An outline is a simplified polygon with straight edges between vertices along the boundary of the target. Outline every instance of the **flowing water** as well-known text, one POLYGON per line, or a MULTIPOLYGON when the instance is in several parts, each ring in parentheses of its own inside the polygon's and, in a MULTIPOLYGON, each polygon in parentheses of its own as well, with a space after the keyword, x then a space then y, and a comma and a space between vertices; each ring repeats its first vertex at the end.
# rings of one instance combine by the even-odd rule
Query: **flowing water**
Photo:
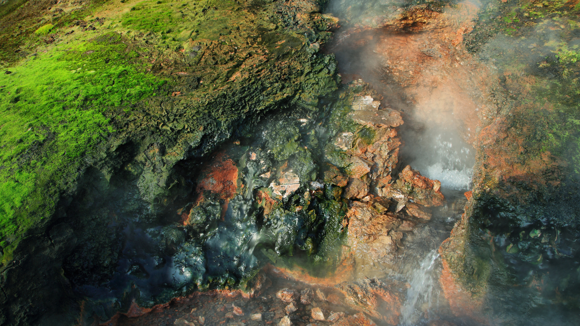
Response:
POLYGON ((408 279, 410 287, 408 288, 406 301, 401 310, 401 314, 400 325, 415 325, 419 320, 424 319, 429 320, 429 313, 431 308, 434 304, 434 300, 437 300, 439 293, 436 292, 438 287, 437 284, 439 276, 436 263, 439 256, 436 250, 432 250, 419 264, 418 268, 413 271, 408 279))

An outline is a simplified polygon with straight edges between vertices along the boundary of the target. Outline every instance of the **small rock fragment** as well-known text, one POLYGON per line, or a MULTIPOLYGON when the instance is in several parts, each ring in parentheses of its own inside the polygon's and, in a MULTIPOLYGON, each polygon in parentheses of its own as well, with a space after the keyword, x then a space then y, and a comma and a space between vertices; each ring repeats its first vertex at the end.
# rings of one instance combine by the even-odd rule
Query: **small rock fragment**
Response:
POLYGON ((276 296, 281 300, 284 302, 289 303, 293 301, 294 301, 295 291, 285 288, 276 293, 276 296))
POLYGON ((316 320, 320 321, 324 321, 325 319, 324 315, 320 308, 316 307, 311 310, 311 317, 316 320))
POLYGON ((406 210, 408 214, 417 218, 425 220, 430 220, 432 216, 429 212, 425 211, 422 207, 414 203, 407 203, 406 206, 406 210))
POLYGON ((294 302, 291 302, 290 304, 285 307, 286 314, 290 314, 296 311, 297 309, 297 308, 294 304, 294 302))
POLYGON ((358 179, 370 172, 370 168, 368 164, 363 160, 357 156, 354 156, 349 158, 349 165, 347 169, 350 174, 352 178, 358 179))
POLYGON ((310 289, 306 289, 302 291, 301 290, 300 298, 300 302, 305 305, 307 305, 311 304, 311 300, 312 292, 310 289))
POLYGON ((349 183, 343 195, 344 198, 349 199, 354 199, 352 198, 360 199, 367 195, 369 190, 368 186, 365 182, 360 179, 358 179, 352 178, 349 182, 349 183))
POLYGON ((243 310, 239 307, 235 306, 237 305, 232 305, 233 307, 233 313, 238 316, 244 316, 243 310))
POLYGON ((326 297, 324 293, 319 289, 317 289, 316 292, 317 297, 322 301, 326 301, 326 297))
POLYGON ((332 312, 329 317, 328 320, 330 322, 335 322, 337 321, 345 315, 345 313, 343 312, 332 312))
POLYGON ((184 318, 180 318, 176 320, 175 319, 174 325, 177 326, 194 326, 195 324, 184 319, 184 318))
POLYGON ((288 316, 284 316, 280 321, 278 325, 279 326, 289 326, 293 325, 289 317, 288 316))
POLYGON ((200 324, 203 325, 205 324, 205 317, 201 316, 200 315, 198 319, 200 324))
POLYGON ((255 313, 257 314, 252 314, 250 315, 250 319, 254 321, 261 321, 262 319, 262 314, 260 313, 255 313))
POLYGON ((339 134, 336 139, 334 143, 335 146, 345 151, 351 148, 354 138, 354 134, 351 132, 344 132, 340 134, 339 134))

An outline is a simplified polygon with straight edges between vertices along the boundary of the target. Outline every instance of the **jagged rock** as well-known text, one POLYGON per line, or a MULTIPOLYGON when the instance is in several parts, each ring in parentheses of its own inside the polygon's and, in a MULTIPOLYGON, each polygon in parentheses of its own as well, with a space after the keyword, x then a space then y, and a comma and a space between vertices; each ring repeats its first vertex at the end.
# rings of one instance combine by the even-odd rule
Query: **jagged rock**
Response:
POLYGON ((278 326, 291 326, 293 325, 289 317, 288 316, 284 316, 280 321, 278 324, 278 326))
POLYGON ((369 188, 367 184, 363 181, 360 179, 351 178, 350 181, 343 194, 343 197, 349 199, 360 199, 364 197, 368 194, 369 188))
POLYGON ((356 122, 369 127, 377 127, 381 128, 390 127, 396 127, 404 123, 399 112, 392 110, 378 110, 380 106, 380 102, 375 100, 370 96, 362 96, 354 98, 352 106, 353 111, 348 115, 356 122))
MULTIPOLYGON (((388 283, 384 283, 377 279, 367 279, 369 278, 352 283, 343 283, 338 286, 339 290, 346 296, 346 303, 358 310, 362 309, 367 313, 375 318, 378 318, 390 325, 397 325, 399 322, 399 318, 401 303, 405 300, 401 298, 405 293, 400 290, 405 288, 402 282, 392 281, 388 283)), ((359 319, 360 323, 351 325, 372 325, 374 324, 365 324, 372 321, 363 314, 359 314, 341 319, 345 323, 337 325, 350 325, 346 322, 352 322, 359 319)))
POLYGON ((369 127, 380 127, 378 128, 396 127, 402 125, 403 121, 401 116, 399 112, 394 110, 387 110, 383 111, 358 111, 352 112, 348 115, 356 122, 369 127))
POLYGON ((285 307, 285 311, 288 315, 296 311, 297 309, 297 308, 294 303, 295 302, 291 302, 290 304, 285 307))
POLYGON ((406 166, 399 175, 399 179, 397 181, 388 191, 387 196, 393 198, 399 202, 406 202, 407 200, 411 200, 415 203, 427 207, 443 205, 445 199, 443 195, 440 191, 440 182, 436 180, 431 180, 423 176, 417 171, 413 170, 410 166, 406 166))
POLYGON ((175 319, 174 325, 177 326, 193 326, 196 325, 192 322, 187 321, 185 318, 180 318, 176 320, 175 319))
POLYGON ((316 307, 311 310, 311 317, 316 320, 319 321, 324 321, 325 319, 324 315, 320 308, 316 307))
POLYGON ((341 173, 339 169, 335 166, 331 164, 327 164, 326 166, 326 170, 324 172, 324 182, 342 187, 346 186, 348 182, 348 177, 341 173))
POLYGON ((293 290, 285 288, 277 292, 276 295, 278 298, 284 302, 289 303, 294 301, 296 294, 297 293, 293 290))
POLYGON ((244 316, 244 314, 243 310, 239 307, 235 305, 232 305, 233 309, 233 313, 238 316, 244 316))
POLYGON ((387 256, 391 252, 395 251, 397 246, 391 235, 403 222, 390 213, 380 214, 372 207, 372 203, 353 202, 347 214, 349 218, 349 231, 347 241, 347 245, 356 253, 356 257, 364 259, 366 258, 375 259, 387 256))
POLYGON ((420 219, 426 220, 430 220, 432 216, 432 214, 428 212, 421 208, 421 206, 417 204, 408 202, 405 206, 406 208, 406 212, 410 215, 420 219))
POLYGON ((300 292, 300 302, 305 305, 308 305, 312 303, 311 299, 312 295, 312 290, 311 290, 308 288, 300 292))
POLYGON ((316 291, 315 291, 317 296, 319 300, 324 301, 326 301, 326 297, 324 293, 320 289, 316 289, 316 291))
POLYGON ((273 193, 284 198, 288 197, 290 195, 300 188, 300 180, 297 174, 296 174, 291 171, 282 172, 280 177, 277 182, 272 182, 269 187, 273 189, 273 193))
POLYGON ((351 148, 354 138, 354 134, 351 132, 343 132, 338 135, 334 143, 335 146, 345 151, 351 148))
POLYGON ((352 178, 360 178, 370 172, 370 168, 367 162, 356 156, 351 156, 349 159, 349 165, 347 169, 352 178))
POLYGON ((375 322, 362 313, 358 313, 358 314, 353 315, 342 319, 333 325, 335 326, 377 326, 375 322))
POLYGON ((330 322, 336 322, 340 319, 345 316, 345 313, 343 312, 332 312, 328 318, 327 320, 330 322))
POLYGON ((367 95, 368 96, 358 96, 354 98, 352 105, 352 109, 356 111, 377 111, 380 106, 380 101, 375 101, 372 97, 367 95))

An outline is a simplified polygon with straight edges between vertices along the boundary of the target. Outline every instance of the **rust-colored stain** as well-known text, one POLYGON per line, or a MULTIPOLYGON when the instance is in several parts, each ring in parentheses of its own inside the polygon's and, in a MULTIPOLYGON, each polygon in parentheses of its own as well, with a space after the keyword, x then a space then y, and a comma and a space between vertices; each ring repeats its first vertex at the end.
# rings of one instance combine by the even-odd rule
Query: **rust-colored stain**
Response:
POLYGON ((484 316, 482 309, 483 305, 483 299, 476 299, 471 296, 468 291, 463 290, 456 282, 451 270, 446 260, 442 258, 443 270, 439 280, 444 293, 444 295, 449 304, 451 310, 454 315, 458 317, 467 317, 481 325, 490 325, 490 320, 484 316))
POLYGON ((278 204, 277 200, 272 199, 266 191, 259 190, 256 195, 256 199, 258 203, 258 204, 264 208, 264 214, 265 216, 269 215, 278 204))
POLYGON ((336 269, 333 274, 326 277, 319 277, 311 276, 308 271, 300 267, 296 266, 291 269, 287 269, 268 265, 266 268, 300 282, 311 285, 325 286, 332 287, 338 284, 351 280, 354 270, 354 265, 352 259, 346 259, 336 269))
MULTIPOLYGON (((196 206, 204 200, 204 192, 208 191, 216 195, 225 202, 222 207, 222 219, 227 209, 229 200, 233 198, 237 191, 238 169, 233 160, 228 158, 224 151, 215 156, 212 160, 202 167, 201 178, 196 189, 198 196, 196 200, 196 206)), ((182 217, 184 225, 188 223, 188 215, 183 212, 182 217)))
POLYGON ((237 189, 238 169, 232 159, 231 161, 224 152, 220 153, 212 160, 202 168, 201 174, 203 178, 199 183, 196 189, 197 193, 201 194, 205 191, 209 191, 215 194, 218 194, 221 199, 229 200, 235 196, 237 189))

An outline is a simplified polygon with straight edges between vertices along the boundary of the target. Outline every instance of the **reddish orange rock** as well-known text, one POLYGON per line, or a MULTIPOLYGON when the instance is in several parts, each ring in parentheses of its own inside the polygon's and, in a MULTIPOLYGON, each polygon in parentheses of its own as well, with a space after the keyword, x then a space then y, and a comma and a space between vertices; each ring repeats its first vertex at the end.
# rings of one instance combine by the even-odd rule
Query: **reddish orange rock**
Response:
POLYGON ((472 191, 467 191, 469 192, 465 192, 464 195, 467 199, 468 201, 471 200, 472 196, 472 191))
POLYGON ((290 289, 285 288, 277 292, 276 295, 278 298, 284 302, 289 303, 294 301, 294 298, 296 294, 296 292, 290 289))

